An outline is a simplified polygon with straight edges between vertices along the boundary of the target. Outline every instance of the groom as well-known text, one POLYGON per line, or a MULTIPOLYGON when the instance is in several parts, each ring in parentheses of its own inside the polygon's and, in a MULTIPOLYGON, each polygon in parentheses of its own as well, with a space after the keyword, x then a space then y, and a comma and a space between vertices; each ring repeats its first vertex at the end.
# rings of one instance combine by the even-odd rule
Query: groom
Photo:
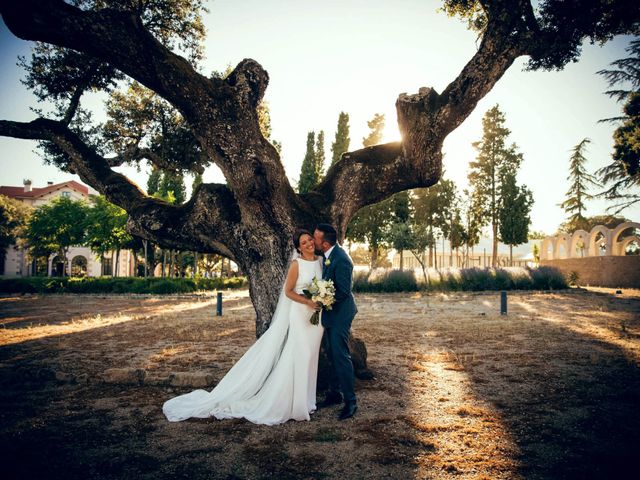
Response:
POLYGON ((314 232, 314 240, 317 249, 323 253, 323 280, 333 280, 335 288, 335 302, 330 310, 322 311, 322 324, 325 329, 325 348, 331 364, 330 389, 324 401, 317 404, 319 408, 340 404, 344 399, 344 406, 338 418, 344 420, 353 416, 357 410, 357 402, 354 390, 354 371, 349 349, 348 341, 351 325, 357 309, 353 295, 351 291, 353 266, 352 262, 347 254, 337 243, 337 233, 334 227, 328 224, 318 224, 314 232))

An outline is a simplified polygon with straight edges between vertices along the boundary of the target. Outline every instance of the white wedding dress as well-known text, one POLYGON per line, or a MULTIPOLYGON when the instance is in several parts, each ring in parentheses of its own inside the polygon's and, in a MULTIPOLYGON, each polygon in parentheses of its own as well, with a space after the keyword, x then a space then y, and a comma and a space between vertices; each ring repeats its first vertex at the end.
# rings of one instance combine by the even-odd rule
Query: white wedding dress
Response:
MULTIPOLYGON (((309 307, 285 297, 283 288, 269 328, 247 351, 211 391, 198 390, 170 399, 164 403, 163 412, 169 421, 181 421, 192 417, 205 418, 213 416, 219 419, 232 418, 245 418, 253 423, 271 425, 283 423, 290 419, 299 420, 310 420, 309 414, 316 410, 316 386, 319 350, 324 328, 320 325, 311 325, 310 320, 313 310, 309 307)), ((298 293, 315 277, 322 278, 322 257, 315 261, 308 261, 299 257, 292 260, 298 262, 299 273, 295 288, 298 293)))

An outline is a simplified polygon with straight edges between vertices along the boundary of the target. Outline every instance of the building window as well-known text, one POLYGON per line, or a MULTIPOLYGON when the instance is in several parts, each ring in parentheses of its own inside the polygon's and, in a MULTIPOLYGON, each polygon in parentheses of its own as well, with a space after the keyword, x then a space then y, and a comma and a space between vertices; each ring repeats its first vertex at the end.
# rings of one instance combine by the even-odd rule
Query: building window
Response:
POLYGON ((106 275, 111 276, 113 275, 112 270, 113 272, 113 267, 112 258, 108 258, 106 257, 102 259, 102 275, 106 275))
POLYGON ((70 196, 71 192, 67 191, 63 191, 62 193, 61 191, 61 196, 63 197, 70 198, 70 196))

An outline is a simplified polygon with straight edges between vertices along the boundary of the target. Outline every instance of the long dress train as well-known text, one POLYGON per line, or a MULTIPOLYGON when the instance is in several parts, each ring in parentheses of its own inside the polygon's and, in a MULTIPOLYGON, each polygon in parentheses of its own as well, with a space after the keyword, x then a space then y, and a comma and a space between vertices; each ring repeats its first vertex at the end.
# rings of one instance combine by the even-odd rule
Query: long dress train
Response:
MULTIPOLYGON (((285 297, 283 288, 269 328, 247 351, 211 391, 199 389, 164 402, 163 411, 169 421, 181 421, 191 417, 204 418, 213 416, 219 419, 232 418, 244 418, 256 424, 274 425, 290 420, 310 420, 309 414, 316 410, 316 386, 319 350, 323 332, 322 325, 312 325, 309 320, 313 312, 312 308, 285 297)), ((315 261, 308 261, 297 257, 299 273, 295 288, 298 293, 316 276, 319 280, 322 275, 321 257, 315 261)))

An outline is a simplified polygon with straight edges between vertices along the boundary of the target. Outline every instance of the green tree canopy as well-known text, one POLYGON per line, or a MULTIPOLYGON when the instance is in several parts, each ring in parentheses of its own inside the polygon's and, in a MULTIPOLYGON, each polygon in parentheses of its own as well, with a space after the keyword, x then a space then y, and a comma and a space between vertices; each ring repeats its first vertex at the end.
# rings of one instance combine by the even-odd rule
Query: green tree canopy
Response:
MULTIPOLYGON (((638 33, 638 14, 637 3, 632 1, 590 0, 571 1, 561 0, 540 0, 532 5, 528 2, 519 3, 525 7, 522 16, 525 25, 533 27, 539 43, 531 49, 528 65, 528 69, 561 69, 568 63, 577 61, 580 55, 583 41, 587 38, 592 43, 604 43, 616 35, 633 32, 638 33)), ((488 24, 488 18, 485 10, 486 4, 478 0, 444 0, 443 10, 453 16, 459 16, 468 22, 469 28, 479 32, 484 32, 488 24)), ((513 8, 508 1, 503 8, 513 8)))
POLYGON ((510 246, 510 265, 513 265, 513 246, 522 244, 527 242, 528 238, 530 221, 530 213, 533 203, 533 196, 530 190, 525 186, 518 186, 516 182, 516 178, 515 174, 509 174, 501 180, 499 223, 499 232, 501 241, 510 246))
POLYGON ((23 230, 27 224, 32 211, 32 208, 19 201, 4 195, 0 195, 0 254, 4 255, 7 248, 11 245, 16 245, 20 237, 24 234, 23 230))
POLYGON ((29 250, 33 257, 48 256, 56 252, 64 260, 66 273, 67 254, 70 247, 83 244, 85 240, 86 217, 88 212, 88 207, 85 201, 72 200, 66 197, 58 197, 50 203, 40 206, 34 210, 25 231, 25 235, 29 250))
POLYGON ((90 247, 93 252, 102 256, 108 252, 118 250, 125 247, 127 243, 132 241, 132 236, 126 231, 127 213, 121 208, 111 203, 103 196, 99 195, 91 197, 92 207, 87 210, 85 225, 86 231, 85 244, 90 247))

